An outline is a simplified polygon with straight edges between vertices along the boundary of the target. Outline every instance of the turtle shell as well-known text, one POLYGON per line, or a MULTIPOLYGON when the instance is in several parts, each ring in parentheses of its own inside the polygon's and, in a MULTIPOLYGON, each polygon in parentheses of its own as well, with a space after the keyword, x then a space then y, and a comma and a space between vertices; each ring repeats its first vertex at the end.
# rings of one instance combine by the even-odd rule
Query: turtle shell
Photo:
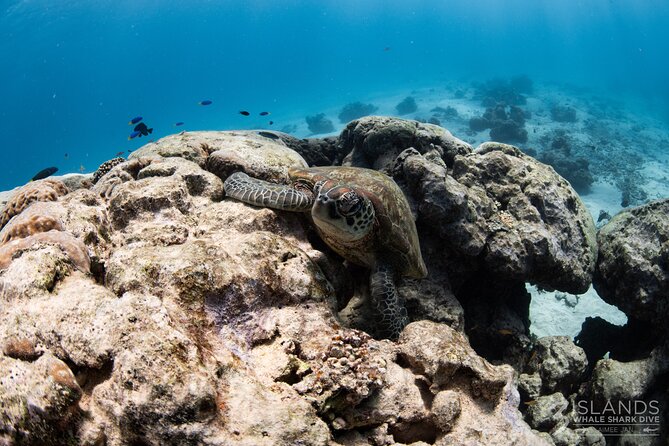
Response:
POLYGON ((289 175, 293 181, 300 180, 306 180, 313 183, 324 178, 332 179, 341 184, 363 190, 374 205, 378 225, 373 245, 375 249, 373 255, 377 260, 380 255, 385 262, 390 263, 400 275, 415 278, 424 278, 427 274, 427 270, 421 255, 420 246, 415 223, 407 200, 403 193, 394 180, 384 173, 375 170, 355 167, 331 166, 302 169, 290 169, 289 175))

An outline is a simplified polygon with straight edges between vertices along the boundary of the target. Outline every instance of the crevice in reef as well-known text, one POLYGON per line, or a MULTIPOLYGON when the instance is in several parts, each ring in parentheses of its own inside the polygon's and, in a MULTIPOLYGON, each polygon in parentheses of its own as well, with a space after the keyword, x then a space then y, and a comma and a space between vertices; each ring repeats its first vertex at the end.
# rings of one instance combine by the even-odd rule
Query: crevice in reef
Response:
POLYGON ((104 262, 102 262, 96 257, 91 257, 90 270, 93 278, 97 284, 104 286, 105 284, 106 267, 104 262))
POLYGON ((420 376, 415 379, 414 383, 418 388, 426 410, 430 411, 432 407, 433 399, 434 401, 434 394, 430 390, 430 385, 426 377, 420 376))
POLYGON ((406 444, 410 444, 421 441, 430 444, 434 444, 437 439, 438 431, 432 422, 424 420, 416 423, 404 423, 400 422, 394 425, 389 426, 389 433, 392 435, 395 442, 406 444))
POLYGON ((91 395, 94 388, 111 378, 114 364, 113 358, 105 361, 100 368, 86 367, 78 367, 66 361, 75 375, 77 381, 82 390, 85 395, 91 395))

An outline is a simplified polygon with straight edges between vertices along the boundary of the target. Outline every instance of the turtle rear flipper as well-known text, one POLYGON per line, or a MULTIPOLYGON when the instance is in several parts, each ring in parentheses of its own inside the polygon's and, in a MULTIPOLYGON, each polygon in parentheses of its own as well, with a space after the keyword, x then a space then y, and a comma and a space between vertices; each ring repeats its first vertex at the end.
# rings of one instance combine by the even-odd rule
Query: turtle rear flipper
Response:
POLYGON ((245 203, 262 207, 267 207, 279 210, 298 212, 306 212, 310 210, 313 204, 314 199, 313 194, 301 189, 299 190, 289 185, 277 184, 250 177, 246 174, 242 172, 235 172, 226 179, 224 183, 224 189, 227 196, 245 203))
POLYGON ((408 316, 404 300, 397 292, 395 284, 395 273, 392 267, 384 263, 380 263, 375 266, 370 275, 370 291, 373 303, 376 309, 379 325, 378 335, 395 341, 408 322, 408 316))

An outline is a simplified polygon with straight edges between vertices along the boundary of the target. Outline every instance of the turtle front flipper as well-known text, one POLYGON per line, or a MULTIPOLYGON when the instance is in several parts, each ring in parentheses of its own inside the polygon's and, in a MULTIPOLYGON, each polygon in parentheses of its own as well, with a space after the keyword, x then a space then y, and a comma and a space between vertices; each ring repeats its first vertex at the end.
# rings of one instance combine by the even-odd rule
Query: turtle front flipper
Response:
POLYGON ((400 333, 408 322, 408 316, 404 300, 398 293, 395 284, 395 273, 392 267, 386 264, 380 263, 372 271, 370 277, 370 290, 372 299, 378 313, 379 327, 379 334, 380 336, 394 340, 398 338, 400 333))
POLYGON ((245 203, 257 206, 273 208, 273 209, 297 212, 305 212, 310 210, 314 201, 313 193, 305 189, 297 189, 289 185, 285 185, 273 183, 250 177, 246 174, 242 172, 235 172, 226 179, 224 183, 224 189, 227 196, 245 203))

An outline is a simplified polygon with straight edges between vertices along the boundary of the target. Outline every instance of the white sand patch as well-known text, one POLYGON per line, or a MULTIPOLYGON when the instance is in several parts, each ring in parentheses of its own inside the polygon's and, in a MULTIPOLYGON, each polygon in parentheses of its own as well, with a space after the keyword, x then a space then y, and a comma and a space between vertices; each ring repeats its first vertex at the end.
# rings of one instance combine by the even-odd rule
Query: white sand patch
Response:
POLYGON ((605 211, 611 216, 615 215, 622 209, 621 202, 621 193, 616 186, 608 182, 602 181, 596 181, 591 188, 591 192, 580 197, 590 212, 595 222, 597 222, 600 211, 605 211))
POLYGON ((528 284, 527 288, 532 296, 530 305, 531 333, 539 337, 560 335, 574 337, 580 332, 582 324, 586 317, 593 317, 598 316, 613 324, 623 326, 627 321, 626 315, 615 307, 604 302, 592 287, 584 294, 576 296, 558 292, 541 292, 534 286, 528 284), (566 296, 566 300, 557 299, 556 295, 566 296), (566 302, 576 303, 573 307, 566 302))

